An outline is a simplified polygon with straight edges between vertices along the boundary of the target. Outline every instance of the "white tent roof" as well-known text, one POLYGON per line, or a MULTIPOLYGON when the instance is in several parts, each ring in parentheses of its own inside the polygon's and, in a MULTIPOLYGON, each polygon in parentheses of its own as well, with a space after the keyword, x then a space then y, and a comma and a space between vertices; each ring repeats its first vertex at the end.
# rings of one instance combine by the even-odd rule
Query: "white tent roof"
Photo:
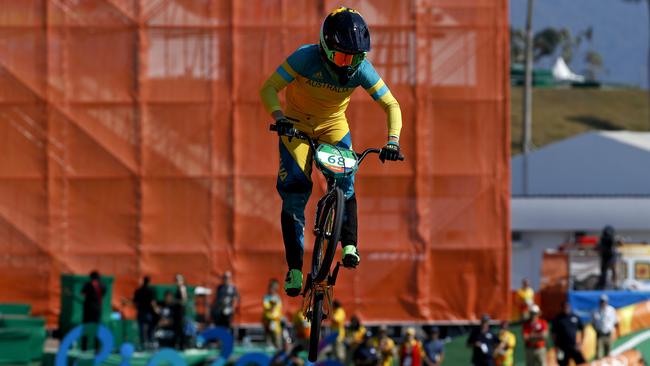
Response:
POLYGON ((611 225, 618 230, 639 231, 650 231, 650 197, 562 197, 516 197, 511 200, 511 212, 512 216, 511 227, 512 231, 598 231, 607 225, 611 225))
POLYGON ((619 131, 591 132, 547 146, 529 154, 525 160, 523 155, 518 155, 512 158, 512 197, 523 196, 650 196, 650 133, 619 131))
POLYGON ((556 80, 565 81, 575 81, 582 82, 586 79, 584 76, 573 73, 562 57, 558 57, 552 69, 552 74, 556 80))

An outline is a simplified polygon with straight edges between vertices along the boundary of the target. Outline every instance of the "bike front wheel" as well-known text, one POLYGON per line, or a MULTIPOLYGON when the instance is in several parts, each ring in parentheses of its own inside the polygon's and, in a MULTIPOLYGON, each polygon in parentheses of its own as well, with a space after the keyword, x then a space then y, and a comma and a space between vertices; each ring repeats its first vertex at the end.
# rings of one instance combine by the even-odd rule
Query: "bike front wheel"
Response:
POLYGON ((311 274, 313 283, 319 283, 326 279, 329 273, 331 265, 333 261, 340 236, 343 220, 345 200, 345 196, 341 189, 335 187, 328 195, 323 204, 317 224, 317 233, 313 250, 311 274))
POLYGON ((321 327, 322 315, 322 308, 324 299, 324 295, 321 293, 315 293, 314 298, 313 305, 311 311, 311 323, 310 338, 308 354, 308 360, 311 362, 316 362, 318 355, 318 348, 319 344, 321 327))

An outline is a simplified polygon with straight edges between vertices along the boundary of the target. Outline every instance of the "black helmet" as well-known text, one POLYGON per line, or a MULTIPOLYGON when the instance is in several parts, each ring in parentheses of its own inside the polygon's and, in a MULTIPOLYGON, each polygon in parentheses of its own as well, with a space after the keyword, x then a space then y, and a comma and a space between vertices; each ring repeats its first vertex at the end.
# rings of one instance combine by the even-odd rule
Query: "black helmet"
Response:
POLYGON ((370 35, 367 24, 358 12, 352 9, 344 7, 340 7, 329 14, 325 19, 322 25, 320 35, 320 46, 323 56, 338 76, 341 83, 345 85, 361 63, 365 58, 367 53, 370 49, 370 35))

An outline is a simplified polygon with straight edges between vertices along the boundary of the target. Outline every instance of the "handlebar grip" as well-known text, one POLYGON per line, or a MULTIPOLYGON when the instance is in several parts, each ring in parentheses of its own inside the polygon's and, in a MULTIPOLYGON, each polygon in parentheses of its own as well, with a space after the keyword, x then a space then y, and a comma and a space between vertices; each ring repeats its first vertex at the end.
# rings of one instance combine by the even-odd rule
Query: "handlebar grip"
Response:
POLYGON ((277 126, 274 124, 270 124, 269 129, 271 131, 277 131, 277 126))
POLYGON ((400 154, 398 158, 399 161, 403 161, 405 160, 405 156, 401 154, 400 154))

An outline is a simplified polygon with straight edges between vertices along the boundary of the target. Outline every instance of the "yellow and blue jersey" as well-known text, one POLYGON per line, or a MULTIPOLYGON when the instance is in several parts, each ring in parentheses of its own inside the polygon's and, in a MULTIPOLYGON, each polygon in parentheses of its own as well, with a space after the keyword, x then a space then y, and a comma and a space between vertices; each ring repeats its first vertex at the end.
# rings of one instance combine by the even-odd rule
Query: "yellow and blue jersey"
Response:
POLYGON ((281 90, 287 86, 285 114, 305 122, 315 127, 321 124, 339 120, 345 121, 345 111, 349 103, 352 92, 359 86, 363 87, 373 99, 379 103, 388 115, 388 135, 398 137, 401 129, 401 113, 399 105, 384 82, 379 76, 371 63, 367 59, 363 61, 347 83, 343 86, 334 78, 329 66, 320 55, 319 44, 301 46, 280 65, 264 84, 260 92, 264 105, 269 113, 282 110, 277 94, 281 90))

